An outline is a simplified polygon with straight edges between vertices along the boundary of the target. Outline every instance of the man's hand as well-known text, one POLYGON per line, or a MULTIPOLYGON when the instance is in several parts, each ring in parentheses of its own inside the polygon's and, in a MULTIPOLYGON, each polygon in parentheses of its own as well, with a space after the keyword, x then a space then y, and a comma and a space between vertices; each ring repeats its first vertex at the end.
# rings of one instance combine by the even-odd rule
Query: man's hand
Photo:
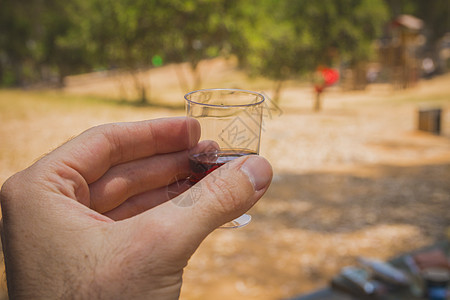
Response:
MULTIPOLYGON (((169 201, 168 185, 189 173, 187 150, 190 146, 187 138, 187 123, 201 131, 195 119, 174 118, 149 121, 103 125, 90 129, 42 158, 29 168, 11 177, 3 186, 0 194, 3 218, 2 237, 9 293, 12 299, 175 299, 179 296, 183 268, 204 238, 217 227, 237 217, 249 209, 265 192, 271 180, 272 171, 268 162, 261 157, 251 156, 239 158, 223 166, 202 180, 200 188, 189 206, 178 206, 176 201, 169 201)), ((193 197, 193 193, 186 192, 177 197, 193 197)))

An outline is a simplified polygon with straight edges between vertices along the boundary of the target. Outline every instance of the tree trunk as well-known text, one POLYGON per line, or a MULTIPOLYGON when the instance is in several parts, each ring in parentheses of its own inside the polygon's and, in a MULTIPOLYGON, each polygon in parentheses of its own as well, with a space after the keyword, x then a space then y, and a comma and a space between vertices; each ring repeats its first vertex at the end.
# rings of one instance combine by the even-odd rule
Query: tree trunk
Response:
POLYGON ((146 94, 146 89, 143 85, 141 88, 141 92, 140 103, 143 104, 147 104, 148 102, 148 100, 146 94))
POLYGON ((321 109, 321 94, 323 93, 319 92, 316 92, 315 96, 314 109, 315 112, 319 112, 321 109))
POLYGON ((116 79, 119 92, 118 91, 121 100, 126 101, 127 101, 128 97, 127 89, 126 89, 124 81, 123 75, 122 75, 118 73, 115 76, 116 79))
POLYGON ((283 87, 284 80, 278 80, 276 83, 275 88, 274 95, 273 99, 274 103, 279 104, 279 100, 281 95, 282 85, 283 87))
POLYGON ((66 76, 66 74, 68 74, 70 73, 65 71, 65 67, 61 65, 59 65, 57 66, 58 70, 58 88, 60 89, 64 88, 65 84, 64 80, 66 76))
POLYGON ((201 88, 201 85, 202 83, 200 71, 198 67, 199 64, 197 63, 191 63, 191 69, 194 79, 193 86, 193 90, 197 90, 201 88))
POLYGON ((189 92, 189 86, 184 73, 181 68, 182 66, 182 64, 175 64, 174 66, 175 70, 182 93, 186 93, 189 92))
POLYGON ((138 71, 130 70, 130 73, 132 77, 135 86, 135 90, 138 92, 139 96, 139 102, 142 104, 149 104, 147 92, 147 89, 144 82, 142 82, 138 73, 138 71))

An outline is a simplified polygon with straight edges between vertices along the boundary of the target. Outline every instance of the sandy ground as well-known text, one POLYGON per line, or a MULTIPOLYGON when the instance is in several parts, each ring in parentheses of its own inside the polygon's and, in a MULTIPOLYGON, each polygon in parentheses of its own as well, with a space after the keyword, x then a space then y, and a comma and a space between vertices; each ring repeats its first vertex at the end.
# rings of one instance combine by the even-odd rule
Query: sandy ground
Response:
POLYGON ((446 91, 448 96, 450 76, 431 82, 423 82, 413 90, 396 93, 382 87, 363 93, 343 93, 332 91, 325 95, 324 110, 318 114, 311 112, 312 98, 310 89, 287 89, 280 107, 283 113, 267 120, 263 137, 262 154, 272 162, 275 172, 273 184, 263 199, 250 212, 254 219, 248 227, 238 230, 217 230, 203 244, 190 263, 185 276, 184 299, 285 299, 325 285, 343 266, 355 264, 355 257, 364 256, 386 259, 403 252, 412 250, 446 237, 450 222, 450 125, 449 96, 438 104, 444 108, 442 135, 437 136, 417 131, 417 109, 426 104, 410 101, 418 95, 432 95, 446 91))
MULTIPOLYGON (((263 131, 261 153, 271 161, 275 174, 271 188, 259 203, 249 211, 254 220, 246 227, 235 230, 216 230, 204 242, 191 260, 185 272, 181 299, 285 299, 325 285, 344 266, 355 263, 355 257, 366 256, 385 259, 447 237, 450 224, 450 84, 450 75, 420 82, 416 87, 406 91, 394 91, 388 86, 373 86, 363 92, 343 92, 336 88, 330 89, 324 96, 323 110, 318 113, 311 112, 313 94, 309 87, 291 85, 285 89, 277 109, 267 111, 263 131), (425 105, 443 108, 441 136, 417 131, 417 109, 425 105)), ((44 103, 35 104, 27 93, 2 91, 0 95, 2 126, 0 130, 0 183, 12 174, 72 136, 93 125, 114 121, 126 121, 167 116, 182 115, 184 111, 150 107, 136 107, 124 105, 111 106, 99 101, 87 106, 77 102, 61 103, 55 96, 44 103)), ((220 61, 214 61, 205 68, 209 73, 203 87, 223 86, 244 88, 247 83, 253 88, 264 90, 264 82, 245 82, 242 74, 220 61)), ((97 81, 91 75, 71 78, 65 92, 72 95, 91 94, 105 96, 119 93, 109 76, 96 74, 97 81)), ((156 73, 152 73, 152 82, 159 81, 152 89, 152 93, 173 103, 182 105, 182 92, 178 87, 172 65, 156 73)))

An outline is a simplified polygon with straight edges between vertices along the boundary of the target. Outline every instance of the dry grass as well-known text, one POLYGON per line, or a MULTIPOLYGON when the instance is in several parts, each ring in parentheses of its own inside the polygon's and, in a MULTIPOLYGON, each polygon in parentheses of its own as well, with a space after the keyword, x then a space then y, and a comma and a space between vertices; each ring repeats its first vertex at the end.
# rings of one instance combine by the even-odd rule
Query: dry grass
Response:
MULTIPOLYGON (((409 91, 393 91, 387 86, 372 87, 366 92, 343 93, 336 88, 325 94, 324 110, 318 114, 311 111, 313 95, 309 88, 292 86, 286 89, 281 100, 282 115, 275 114, 266 118, 262 143, 262 154, 270 160, 275 170, 274 182, 266 195, 250 212, 254 218, 251 224, 239 230, 216 230, 202 245, 191 261, 185 272, 182 299, 277 299, 289 297, 323 285, 345 265, 355 263, 355 256, 366 255, 384 259, 446 237, 449 224, 450 194, 450 75, 419 83, 421 84, 409 91), (417 108, 423 104, 443 107, 443 134, 438 136, 416 131, 417 108)), ((64 141, 90 127, 102 123, 181 115, 183 111, 164 108, 124 105, 117 101, 87 97, 86 94, 106 97, 120 94, 113 84, 118 78, 100 77, 95 80, 87 76, 71 79, 69 87, 63 93, 49 92, 0 91, 0 183, 64 141)), ((203 67, 209 72, 204 87, 219 86, 264 89, 265 81, 249 81, 231 66, 220 61, 213 61, 203 67)), ((177 106, 182 105, 182 92, 179 88, 173 66, 151 71, 153 98, 177 106)), ((124 83, 124 90, 132 89, 124 83)))

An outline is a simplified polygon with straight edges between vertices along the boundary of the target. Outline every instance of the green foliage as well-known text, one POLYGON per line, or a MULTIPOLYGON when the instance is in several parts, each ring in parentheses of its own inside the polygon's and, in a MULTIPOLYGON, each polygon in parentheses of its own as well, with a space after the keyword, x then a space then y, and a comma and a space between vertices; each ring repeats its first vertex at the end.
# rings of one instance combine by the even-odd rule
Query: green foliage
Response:
POLYGON ((382 0, 358 0, 324 1, 305 0, 301 1, 282 1, 270 0, 265 2, 268 10, 264 19, 264 24, 257 24, 254 28, 248 27, 252 33, 257 32, 254 36, 248 38, 247 51, 243 52, 242 64, 257 73, 263 74, 276 80, 281 80, 313 70, 320 65, 329 65, 336 64, 338 60, 353 63, 370 58, 372 41, 380 34, 382 27, 388 16, 388 12, 382 0))
POLYGON ((9 0, 3 0, 0 4, 0 84, 4 85, 9 84, 14 84, 20 80, 26 80, 23 70, 24 67, 28 62, 31 52, 32 45, 26 42, 32 34, 32 25, 28 15, 23 12, 26 10, 27 5, 19 1, 9 0), (22 38, 17 38, 18 36, 22 38))
MULTIPOLYGON (((331 65, 343 62, 353 65, 370 58, 373 40, 378 36, 391 15, 400 11, 422 14, 435 33, 442 35, 448 28, 448 7, 445 0, 424 1, 420 0, 397 1, 391 0, 247 0, 75 0, 67 1, 47 0, 0 0, 0 84, 26 84, 42 80, 61 80, 68 74, 115 67, 131 70, 159 65, 152 59, 157 56, 166 63, 179 62, 189 62, 195 75, 199 62, 204 59, 219 56, 236 55, 240 65, 252 74, 261 75, 279 81, 298 76, 314 70, 318 65, 331 65)), ((196 79, 195 88, 200 86, 200 78, 196 79)))
POLYGON ((2 83, 27 84, 42 80, 60 80, 66 75, 87 70, 91 67, 84 42, 79 39, 79 35, 74 18, 75 11, 69 9, 71 6, 59 1, 53 0, 44 1, 32 0, 26 2, 10 0, 0 2, 0 77, 2 83))

